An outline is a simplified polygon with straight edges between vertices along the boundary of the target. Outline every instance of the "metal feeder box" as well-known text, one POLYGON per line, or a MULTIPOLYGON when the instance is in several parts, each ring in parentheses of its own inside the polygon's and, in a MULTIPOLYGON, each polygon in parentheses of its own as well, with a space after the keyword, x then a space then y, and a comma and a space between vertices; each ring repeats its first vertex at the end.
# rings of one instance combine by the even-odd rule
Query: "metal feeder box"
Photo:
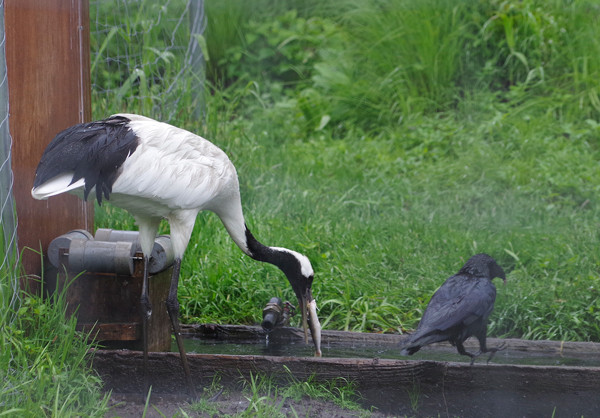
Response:
MULTIPOLYGON (((142 317, 140 311, 140 300, 143 277, 143 257, 138 241, 138 231, 120 231, 109 229, 98 229, 95 236, 84 230, 74 230, 56 238, 50 243, 47 254, 50 266, 45 270, 45 287, 51 293, 66 286, 67 315, 77 315, 77 330, 88 332, 105 347, 142 350, 142 317)), ((149 262, 149 295, 152 306, 152 314, 149 322, 148 351, 169 351, 171 344, 171 326, 165 304, 169 289, 174 257, 169 236, 164 235, 156 238, 149 262)))

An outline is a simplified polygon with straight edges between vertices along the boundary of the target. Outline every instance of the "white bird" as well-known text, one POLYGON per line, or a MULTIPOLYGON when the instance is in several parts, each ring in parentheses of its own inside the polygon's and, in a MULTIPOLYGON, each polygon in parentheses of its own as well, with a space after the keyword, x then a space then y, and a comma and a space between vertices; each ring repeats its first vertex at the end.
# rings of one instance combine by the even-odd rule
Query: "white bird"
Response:
POLYGON ((169 294, 166 301, 167 308, 176 338, 186 379, 194 396, 195 392, 180 334, 177 292, 181 261, 189 241, 199 211, 208 210, 217 214, 235 243, 246 254, 254 259, 274 264, 281 269, 289 281, 298 299, 306 337, 307 313, 313 330, 319 319, 308 311, 308 304, 313 300, 311 289, 314 273, 309 259, 300 253, 284 248, 266 246, 257 241, 245 224, 242 208, 236 169, 225 153, 209 141, 188 131, 142 116, 130 114, 117 114, 103 120, 75 125, 59 133, 47 147, 36 170, 32 196, 37 199, 44 199, 66 192, 74 193, 86 200, 94 191, 99 204, 105 198, 133 215, 139 227, 139 239, 144 258, 144 274, 141 299, 143 322, 144 367, 147 371, 147 323, 152 311, 148 295, 148 262, 161 219, 168 219, 175 258, 169 294))

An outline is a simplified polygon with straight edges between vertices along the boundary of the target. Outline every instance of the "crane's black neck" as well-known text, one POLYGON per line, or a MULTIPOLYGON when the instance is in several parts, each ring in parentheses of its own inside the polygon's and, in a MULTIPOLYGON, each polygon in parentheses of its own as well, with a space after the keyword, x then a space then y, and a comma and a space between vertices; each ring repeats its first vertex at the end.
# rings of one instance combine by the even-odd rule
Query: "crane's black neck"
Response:
POLYGON ((257 240, 246 226, 245 232, 246 242, 249 252, 250 257, 258 261, 270 263, 281 269, 288 278, 301 269, 300 261, 290 252, 282 248, 270 247, 264 245, 257 240))
POLYGON ((301 301, 312 300, 311 288, 313 277, 311 265, 304 265, 304 271, 303 266, 302 255, 288 249, 276 247, 269 247, 262 244, 255 238, 246 226, 245 231, 247 254, 254 259, 260 261, 269 263, 275 265, 285 274, 295 293, 300 303, 301 301))

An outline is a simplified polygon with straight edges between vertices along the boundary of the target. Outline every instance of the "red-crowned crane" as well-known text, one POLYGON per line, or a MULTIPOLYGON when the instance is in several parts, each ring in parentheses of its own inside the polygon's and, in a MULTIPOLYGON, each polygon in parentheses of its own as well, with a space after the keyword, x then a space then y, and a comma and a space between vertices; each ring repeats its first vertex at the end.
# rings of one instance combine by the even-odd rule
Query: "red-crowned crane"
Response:
POLYGON ((147 326, 151 311, 148 295, 148 262, 161 219, 166 218, 170 225, 171 240, 175 257, 170 288, 166 304, 178 346, 186 380, 194 397, 195 391, 180 333, 177 292, 181 261, 187 246, 199 211, 208 210, 217 214, 235 243, 246 254, 256 260, 273 264, 281 269, 289 281, 298 299, 305 336, 308 319, 318 355, 320 355, 320 328, 312 295, 313 269, 308 257, 289 249, 265 246, 255 239, 245 223, 242 208, 236 169, 225 153, 209 141, 188 131, 142 116, 130 114, 117 114, 103 120, 75 125, 59 133, 48 145, 37 167, 32 194, 35 199, 44 199, 66 192, 71 192, 85 199, 94 192, 99 204, 105 198, 133 215, 139 227, 139 239, 144 258, 144 270, 141 303, 143 323, 144 368, 147 372, 147 326))

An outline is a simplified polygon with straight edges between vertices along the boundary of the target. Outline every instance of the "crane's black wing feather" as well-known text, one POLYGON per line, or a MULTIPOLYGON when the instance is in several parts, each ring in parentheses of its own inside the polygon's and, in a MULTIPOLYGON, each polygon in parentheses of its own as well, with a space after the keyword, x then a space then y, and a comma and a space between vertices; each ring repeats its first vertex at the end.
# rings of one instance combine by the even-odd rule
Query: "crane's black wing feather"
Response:
POLYGON ((94 186, 96 187, 96 198, 100 204, 103 196, 108 199, 114 182, 118 176, 118 170, 128 156, 134 152, 139 144, 139 139, 129 127, 130 119, 120 116, 115 116, 105 120, 75 125, 57 134, 46 149, 37 168, 34 183, 34 188, 65 172, 74 172, 71 184, 82 178, 85 180, 84 196, 85 200, 94 186))

